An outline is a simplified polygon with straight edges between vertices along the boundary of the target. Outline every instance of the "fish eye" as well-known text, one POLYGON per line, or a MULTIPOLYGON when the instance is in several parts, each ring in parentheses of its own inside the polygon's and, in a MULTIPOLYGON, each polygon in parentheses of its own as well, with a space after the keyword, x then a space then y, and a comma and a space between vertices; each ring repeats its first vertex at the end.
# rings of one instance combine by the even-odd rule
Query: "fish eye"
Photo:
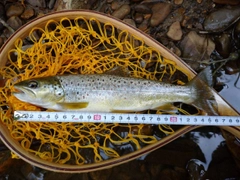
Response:
POLYGON ((36 81, 30 81, 28 85, 29 88, 33 88, 34 89, 38 87, 38 82, 36 81))

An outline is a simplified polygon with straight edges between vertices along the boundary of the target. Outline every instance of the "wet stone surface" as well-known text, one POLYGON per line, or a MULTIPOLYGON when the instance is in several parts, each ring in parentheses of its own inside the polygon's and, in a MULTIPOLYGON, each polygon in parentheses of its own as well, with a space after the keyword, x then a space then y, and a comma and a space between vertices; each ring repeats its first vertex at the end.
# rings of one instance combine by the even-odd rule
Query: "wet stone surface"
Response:
MULTIPOLYGON (((9 36, 20 27, 34 18, 50 12, 72 9, 89 9, 101 12, 118 18, 150 35, 151 37, 164 45, 181 58, 195 70, 198 72, 211 63, 216 71, 214 75, 215 82, 214 87, 227 98, 230 103, 239 110, 240 96, 230 96, 233 92, 238 95, 240 85, 236 82, 240 68, 240 4, 239 0, 176 0, 169 1, 143 0, 106 0, 102 1, 90 0, 68 0, 25 0, 23 5, 19 0, 4 0, 0 2, 0 47, 6 42, 9 36), (237 58, 231 58, 232 53, 238 54, 237 58), (234 83, 239 86, 235 87, 234 83)), ((11 159, 9 150, 6 149, 4 145, 0 142, 0 179, 46 179, 71 180, 82 179, 86 180, 103 179, 142 179, 151 180, 168 179, 240 179, 239 152, 239 141, 230 135, 224 133, 225 141, 219 134, 219 130, 213 132, 207 128, 193 133, 189 133, 169 144, 151 153, 144 158, 105 170, 88 173, 75 174, 55 173, 36 168, 20 160, 11 159), (210 144, 208 140, 218 141, 219 139, 214 139, 214 135, 222 141, 218 143, 214 150, 210 155, 200 147, 198 139, 204 140, 206 147, 210 144), (205 160, 208 156, 212 157, 209 161, 205 160)))

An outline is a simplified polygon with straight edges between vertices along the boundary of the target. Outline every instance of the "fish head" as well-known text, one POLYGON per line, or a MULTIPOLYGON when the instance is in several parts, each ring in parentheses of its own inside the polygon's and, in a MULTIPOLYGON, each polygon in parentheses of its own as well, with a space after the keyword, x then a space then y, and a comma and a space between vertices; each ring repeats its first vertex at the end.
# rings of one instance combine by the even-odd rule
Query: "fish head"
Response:
POLYGON ((26 102, 39 106, 47 108, 56 103, 60 101, 64 98, 64 92, 60 82, 59 82, 58 78, 54 77, 45 77, 43 78, 38 78, 26 80, 20 82, 15 84, 14 87, 17 91, 12 93, 14 96, 20 100, 26 102))

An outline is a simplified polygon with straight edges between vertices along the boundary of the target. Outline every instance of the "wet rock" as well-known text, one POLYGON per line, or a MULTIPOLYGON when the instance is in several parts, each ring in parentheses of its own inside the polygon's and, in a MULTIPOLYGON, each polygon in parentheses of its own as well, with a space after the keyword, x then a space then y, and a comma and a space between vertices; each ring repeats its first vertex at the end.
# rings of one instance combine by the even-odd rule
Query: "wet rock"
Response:
POLYGON ((56 0, 50 0, 48 4, 48 8, 51 9, 53 9, 56 2, 56 0))
POLYGON ((222 34, 222 35, 215 37, 214 41, 216 45, 216 49, 219 54, 224 58, 227 58, 229 56, 231 49, 231 39, 229 35, 227 34, 222 34))
POLYGON ((77 173, 79 174, 74 174, 74 176, 67 180, 90 180, 90 179, 87 173, 77 173))
POLYGON ((24 10, 24 8, 22 4, 18 3, 16 3, 12 4, 7 10, 6 13, 7 17, 16 16, 18 16, 22 14, 24 10))
POLYGON ((187 164, 186 168, 189 174, 190 178, 191 179, 195 180, 200 179, 202 179, 202 177, 205 173, 204 163, 205 165, 205 163, 200 161, 196 159, 191 159, 187 164))
POLYGON ((223 8, 209 14, 206 18, 204 22, 204 29, 207 31, 222 31, 226 28, 230 26, 232 23, 238 19, 239 19, 240 15, 240 7, 236 7, 238 8, 223 8))
POLYGON ((142 23, 142 22, 144 18, 142 14, 140 13, 136 13, 134 17, 135 22, 139 24, 142 23))
POLYGON ((169 28, 169 31, 167 32, 167 36, 173 40, 177 41, 180 40, 181 40, 183 32, 182 34, 182 31, 181 26, 179 21, 174 22, 169 28))
POLYGON ((22 19, 29 19, 34 16, 34 12, 35 14, 34 9, 30 8, 32 7, 27 7, 24 11, 22 15, 21 16, 22 19))
POLYGON ((174 0, 174 4, 179 5, 183 3, 183 0, 174 0))
POLYGON ((170 180, 178 180, 182 179, 178 173, 172 169, 168 168, 164 169, 164 170, 160 172, 158 180, 167 180, 165 179, 170 180))
POLYGON ((201 150, 195 142, 191 140, 183 139, 180 138, 168 144, 163 147, 158 149, 150 154, 145 158, 145 162, 149 164, 159 164, 160 161, 162 163, 160 164, 175 166, 181 168, 185 168, 188 161, 193 158, 199 159, 202 161, 204 160, 204 156, 201 150))
POLYGON ((123 5, 118 9, 113 12, 112 15, 113 16, 120 19, 124 19, 124 17, 130 13, 130 9, 131 10, 129 5, 125 4, 123 5))
POLYGON ((25 0, 24 2, 29 4, 35 7, 44 8, 46 7, 46 1, 44 0, 25 0))
POLYGON ((200 64, 202 60, 209 60, 211 54, 215 48, 215 45, 212 40, 204 36, 200 36, 194 31, 192 31, 188 33, 181 42, 180 45, 181 50, 182 48, 182 57, 192 60, 187 62, 194 70, 198 70, 200 64))
POLYGON ((73 177, 73 174, 69 173, 59 173, 53 172, 49 172, 44 176, 44 180, 51 180, 55 179, 60 180, 64 180, 69 179, 73 177))
POLYGON ((152 163, 154 164, 149 164, 148 168, 150 173, 151 173, 152 176, 155 180, 158 176, 159 178, 159 173, 160 173, 164 166, 162 164, 158 164, 152 163))
POLYGON ((239 169, 240 169, 240 139, 236 137, 232 134, 226 131, 222 130, 222 133, 226 141, 226 143, 228 147, 228 148, 234 157, 234 159, 239 169))
POLYGON ((141 171, 140 169, 142 166, 142 165, 141 161, 134 160, 129 162, 112 168, 111 176, 107 179, 121 180, 125 179, 127 180, 140 179, 144 179, 146 180, 151 179, 150 176, 150 174, 148 172, 144 171, 144 167, 141 171))
POLYGON ((239 179, 240 175, 240 171, 239 170, 235 164, 234 160, 232 156, 229 152, 229 150, 225 143, 223 141, 213 153, 212 156, 212 160, 209 165, 207 171, 202 179, 229 179, 230 176, 233 179, 239 179))
POLYGON ((108 180, 112 172, 112 168, 108 169, 105 169, 103 170, 90 172, 89 174, 92 180, 100 180, 98 179, 104 180, 108 180))
POLYGON ((23 23, 22 22, 20 18, 16 16, 11 16, 7 21, 8 25, 14 29, 15 30, 16 30, 21 27, 23 23))
POLYGON ((139 4, 134 7, 135 11, 141 13, 146 14, 150 14, 152 12, 150 8, 143 4, 139 4))
POLYGON ((155 4, 152 8, 152 16, 150 21, 150 25, 153 27, 158 25, 165 20, 165 18, 169 15, 170 11, 171 13, 172 5, 168 3, 159 3, 155 4))
POLYGON ((218 4, 222 4, 235 5, 240 4, 240 1, 238 0, 213 0, 213 2, 218 4))

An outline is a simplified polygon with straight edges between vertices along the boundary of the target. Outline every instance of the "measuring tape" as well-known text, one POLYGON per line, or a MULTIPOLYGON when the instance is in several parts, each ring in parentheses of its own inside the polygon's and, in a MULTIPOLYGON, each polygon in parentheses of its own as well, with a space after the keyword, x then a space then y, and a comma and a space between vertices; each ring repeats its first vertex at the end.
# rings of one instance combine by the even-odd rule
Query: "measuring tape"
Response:
POLYGON ((112 113, 103 113, 81 112, 61 112, 27 111, 14 111, 14 119, 18 121, 44 122, 64 122, 87 123, 89 122, 94 123, 120 123, 143 124, 158 124, 181 125, 197 125, 218 126, 240 126, 240 116, 206 116, 184 115, 170 115, 148 114, 134 114, 112 113))

